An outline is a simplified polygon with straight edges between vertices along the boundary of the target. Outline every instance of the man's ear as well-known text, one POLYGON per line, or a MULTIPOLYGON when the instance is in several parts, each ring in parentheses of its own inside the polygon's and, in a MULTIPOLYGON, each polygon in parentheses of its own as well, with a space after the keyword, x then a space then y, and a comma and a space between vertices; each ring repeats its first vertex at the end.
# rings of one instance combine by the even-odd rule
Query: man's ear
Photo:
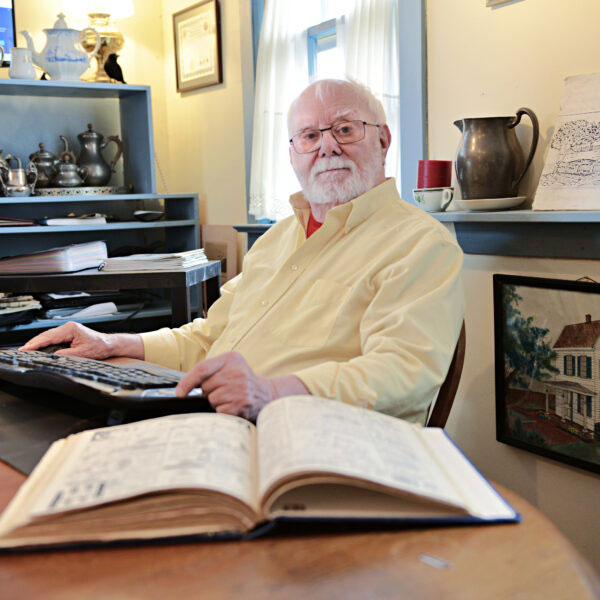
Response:
POLYGON ((379 134, 379 140, 381 145, 384 161, 388 150, 391 142, 391 133, 389 128, 387 124, 383 124, 378 128, 379 134))

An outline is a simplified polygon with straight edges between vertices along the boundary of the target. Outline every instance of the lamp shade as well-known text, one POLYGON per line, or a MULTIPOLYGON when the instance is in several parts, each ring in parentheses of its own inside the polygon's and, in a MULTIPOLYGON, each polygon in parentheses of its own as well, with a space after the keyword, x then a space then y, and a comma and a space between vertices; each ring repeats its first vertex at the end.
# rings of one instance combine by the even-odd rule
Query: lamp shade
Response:
POLYGON ((85 19, 89 13, 101 13, 110 14, 112 20, 123 19, 133 16, 135 12, 133 0, 64 0, 61 4, 61 9, 68 18, 81 19, 85 19))

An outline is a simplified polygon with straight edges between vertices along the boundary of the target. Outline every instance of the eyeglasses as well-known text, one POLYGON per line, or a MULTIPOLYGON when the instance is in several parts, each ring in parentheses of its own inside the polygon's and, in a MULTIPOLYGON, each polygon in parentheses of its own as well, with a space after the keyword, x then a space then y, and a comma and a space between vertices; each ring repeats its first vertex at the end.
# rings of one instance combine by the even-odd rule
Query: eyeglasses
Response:
POLYGON ((308 129, 295 134, 289 141, 296 152, 300 154, 309 153, 316 151, 322 146, 323 131, 331 131, 333 138, 340 144, 347 144, 357 142, 363 139, 365 135, 365 126, 368 125, 378 127, 381 125, 359 120, 341 122, 326 128, 320 129, 308 129))

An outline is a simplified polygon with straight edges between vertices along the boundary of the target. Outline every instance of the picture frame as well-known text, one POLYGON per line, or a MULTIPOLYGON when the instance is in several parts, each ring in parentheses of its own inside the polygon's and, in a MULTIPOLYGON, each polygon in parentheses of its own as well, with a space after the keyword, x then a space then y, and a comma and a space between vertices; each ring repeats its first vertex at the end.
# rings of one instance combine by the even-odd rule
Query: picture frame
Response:
POLYGON ((222 83, 222 64, 219 5, 217 0, 204 0, 173 14, 174 46, 177 92, 185 92, 217 84, 222 83))
POLYGON ((589 471, 600 473, 600 283, 495 274, 493 280, 495 355, 496 435, 498 441, 589 471))

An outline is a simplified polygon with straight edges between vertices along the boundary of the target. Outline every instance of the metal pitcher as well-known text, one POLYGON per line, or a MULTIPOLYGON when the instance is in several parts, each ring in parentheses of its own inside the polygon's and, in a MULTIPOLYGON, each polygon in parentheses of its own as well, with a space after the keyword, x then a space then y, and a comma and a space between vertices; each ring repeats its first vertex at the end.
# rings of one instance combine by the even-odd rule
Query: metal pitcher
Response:
POLYGON ((457 153, 455 163, 457 179, 464 199, 488 199, 518 196, 518 187, 533 158, 539 138, 539 127, 537 117, 531 109, 523 107, 518 110, 515 116, 486 117, 482 118, 464 118, 453 122, 463 134, 457 153), (533 132, 529 154, 526 160, 514 130, 524 114, 532 120, 533 132))
POLYGON ((81 148, 77 163, 81 167, 85 167, 88 173, 86 181, 86 186, 103 186, 107 185, 113 172, 115 172, 115 166, 122 153, 123 146, 119 136, 108 136, 105 140, 103 135, 93 130, 92 124, 87 124, 88 130, 77 135, 81 148), (110 165, 106 163, 101 152, 109 142, 114 142, 117 146, 117 150, 110 165))
POLYGON ((4 168, 0 169, 0 189, 5 196, 14 197, 21 197, 33 195, 37 179, 38 173, 34 162, 29 162, 24 169, 19 158, 10 154, 6 156, 6 164, 11 168, 4 168), (14 160, 17 164, 17 168, 11 167, 14 160))

